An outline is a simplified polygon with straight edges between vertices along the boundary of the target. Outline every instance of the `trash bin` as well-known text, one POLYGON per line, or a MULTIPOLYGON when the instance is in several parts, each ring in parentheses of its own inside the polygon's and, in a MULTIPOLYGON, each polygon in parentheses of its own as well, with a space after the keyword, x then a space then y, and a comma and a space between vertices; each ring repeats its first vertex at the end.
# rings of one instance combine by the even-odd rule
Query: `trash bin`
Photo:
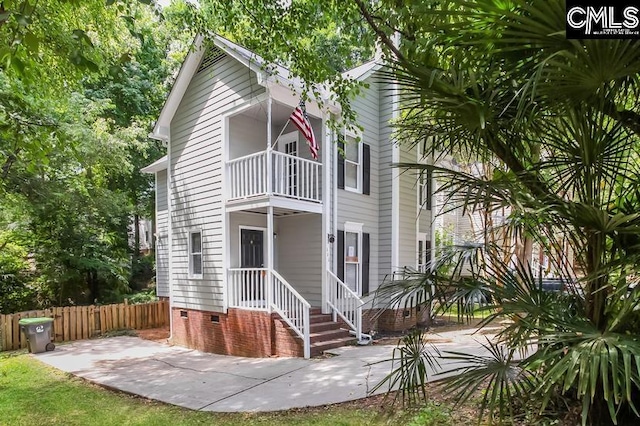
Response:
POLYGON ((53 318, 42 317, 44 318, 28 318, 19 320, 19 324, 24 337, 27 339, 29 352, 32 353, 39 353, 47 351, 53 351, 56 347, 51 341, 53 318))

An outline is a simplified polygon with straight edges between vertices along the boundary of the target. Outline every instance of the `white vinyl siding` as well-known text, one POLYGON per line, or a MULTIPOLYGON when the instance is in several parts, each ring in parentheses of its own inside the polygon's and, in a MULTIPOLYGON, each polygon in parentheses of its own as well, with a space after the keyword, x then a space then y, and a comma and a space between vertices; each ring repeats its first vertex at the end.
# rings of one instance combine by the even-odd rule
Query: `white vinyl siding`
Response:
MULTIPOLYGON (((370 146, 370 195, 363 194, 345 190, 338 189, 337 210, 337 223, 338 229, 342 229, 345 222, 363 223, 362 233, 370 233, 370 251, 369 290, 374 291, 380 283, 378 279, 378 264, 379 218, 378 214, 379 206, 379 192, 380 184, 379 173, 380 151, 381 147, 379 133, 379 128, 381 121, 379 109, 381 98, 379 91, 379 84, 375 74, 366 80, 370 87, 361 90, 361 94, 352 102, 352 108, 357 112, 357 124, 362 127, 361 140, 370 146)), ((333 249, 337 251, 336 244, 333 244, 333 249)), ((382 101, 388 102, 387 98, 382 101)))
POLYGON ((156 173, 156 215, 155 219, 156 227, 156 240, 155 244, 156 256, 156 295, 162 297, 169 297, 169 266, 168 237, 168 214, 167 191, 167 170, 162 170, 156 173))
MULTIPOLYGON (((417 192, 416 188, 417 182, 417 177, 416 173, 410 171, 408 172, 401 172, 399 178, 399 239, 399 263, 397 266, 401 268, 407 266, 415 268, 416 261, 417 219, 417 192)), ((416 150, 406 145, 400 145, 400 163, 408 163, 415 162, 416 156, 416 150)))
POLYGON ((224 247, 222 191, 223 169, 222 113, 242 102, 247 102, 253 97, 264 92, 264 88, 258 85, 255 74, 234 59, 227 56, 208 69, 194 76, 171 123, 170 154, 172 242, 172 290, 173 306, 194 309, 221 312, 224 307, 223 277, 225 272, 223 259, 224 247), (189 279, 188 238, 190 229, 202 229, 203 272, 201 280, 189 279))
POLYGON ((322 267, 323 263, 322 242, 322 216, 314 213, 287 217, 281 217, 277 219, 277 236, 275 243, 278 258, 277 265, 277 271, 313 306, 322 306, 322 267))

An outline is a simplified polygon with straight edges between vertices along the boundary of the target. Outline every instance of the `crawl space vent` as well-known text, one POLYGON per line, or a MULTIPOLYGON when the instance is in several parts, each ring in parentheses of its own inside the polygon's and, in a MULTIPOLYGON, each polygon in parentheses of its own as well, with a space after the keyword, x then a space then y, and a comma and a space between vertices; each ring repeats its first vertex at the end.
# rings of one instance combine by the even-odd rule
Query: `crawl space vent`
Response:
POLYGON ((225 54, 218 48, 214 46, 214 47, 209 48, 203 58, 197 71, 199 73, 208 69, 224 58, 225 54))

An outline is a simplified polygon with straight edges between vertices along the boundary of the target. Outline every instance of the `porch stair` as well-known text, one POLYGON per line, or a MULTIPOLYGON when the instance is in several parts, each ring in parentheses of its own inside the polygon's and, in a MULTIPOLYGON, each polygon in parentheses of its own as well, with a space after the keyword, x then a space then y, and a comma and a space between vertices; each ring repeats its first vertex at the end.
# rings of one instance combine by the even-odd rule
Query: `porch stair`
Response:
MULTIPOLYGON (((332 314, 322 314, 321 308, 310 308, 310 351, 311 357, 322 355, 324 351, 356 343, 356 338, 350 334, 345 325, 332 320, 332 314)), ((276 320, 281 322, 286 326, 282 320, 276 320)))

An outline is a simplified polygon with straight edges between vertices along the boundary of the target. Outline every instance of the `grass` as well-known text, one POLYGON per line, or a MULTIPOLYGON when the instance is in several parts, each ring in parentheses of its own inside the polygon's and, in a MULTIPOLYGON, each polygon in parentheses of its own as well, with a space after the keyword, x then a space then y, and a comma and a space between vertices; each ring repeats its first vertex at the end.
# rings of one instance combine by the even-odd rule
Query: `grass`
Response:
MULTIPOLYGON (((59 425, 193 425, 201 424, 226 425, 361 425, 371 426, 410 423, 417 415, 398 412, 390 415, 383 415, 379 407, 369 407, 355 403, 272 413, 244 414, 207 413, 194 411, 110 391, 49 367, 23 352, 0 353, 0 425, 32 425, 36 424, 59 425)), ((448 408, 427 404, 418 415, 423 420, 435 419, 435 423, 420 421, 420 425, 446 426, 454 423, 449 421, 448 408)))

